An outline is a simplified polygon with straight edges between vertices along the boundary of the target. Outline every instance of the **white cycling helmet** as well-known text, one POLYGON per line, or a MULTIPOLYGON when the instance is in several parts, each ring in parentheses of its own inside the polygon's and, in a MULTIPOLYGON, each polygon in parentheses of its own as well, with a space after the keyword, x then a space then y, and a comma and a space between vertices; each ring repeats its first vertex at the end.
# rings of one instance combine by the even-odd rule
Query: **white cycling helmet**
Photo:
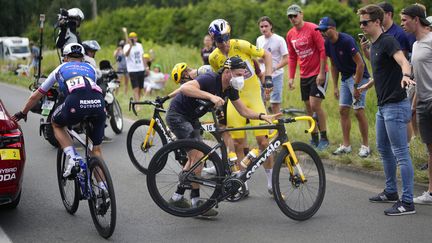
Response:
POLYGON ((199 67, 197 71, 197 74, 198 76, 205 73, 212 72, 212 67, 209 65, 204 65, 200 67, 199 67))
POLYGON ((221 36, 226 34, 230 34, 231 30, 231 28, 229 24, 226 20, 222 19, 216 19, 211 22, 208 29, 208 32, 211 36, 216 37, 221 36))
POLYGON ((97 41, 95 40, 87 40, 82 42, 82 46, 86 49, 84 50, 88 50, 97 51, 101 49, 101 48, 97 41))
POLYGON ((78 43, 70 43, 66 45, 63 50, 63 56, 80 57, 84 57, 85 53, 84 51, 84 47, 78 43))
POLYGON ((68 15, 68 17, 79 19, 80 21, 84 20, 84 15, 82 11, 78 8, 72 8, 68 10, 67 9, 68 15))

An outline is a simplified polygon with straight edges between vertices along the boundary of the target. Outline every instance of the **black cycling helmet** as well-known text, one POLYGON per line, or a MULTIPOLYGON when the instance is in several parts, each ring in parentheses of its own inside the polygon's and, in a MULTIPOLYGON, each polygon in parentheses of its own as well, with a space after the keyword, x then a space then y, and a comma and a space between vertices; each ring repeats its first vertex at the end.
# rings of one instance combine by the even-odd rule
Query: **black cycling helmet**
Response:
POLYGON ((234 57, 229 57, 224 63, 224 69, 245 69, 246 67, 246 63, 238 56, 232 56, 234 57))

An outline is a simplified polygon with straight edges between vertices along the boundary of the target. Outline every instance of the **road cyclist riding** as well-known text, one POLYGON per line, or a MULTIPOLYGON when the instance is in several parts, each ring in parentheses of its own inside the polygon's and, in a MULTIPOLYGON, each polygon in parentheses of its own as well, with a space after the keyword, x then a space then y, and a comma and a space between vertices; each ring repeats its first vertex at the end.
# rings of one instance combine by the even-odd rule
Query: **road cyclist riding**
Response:
POLYGON ((83 63, 84 51, 83 46, 77 43, 70 43, 63 48, 64 63, 57 67, 29 98, 21 111, 17 112, 11 119, 15 120, 26 119, 28 111, 41 99, 52 86, 57 82, 61 93, 64 97, 64 102, 57 107, 52 117, 52 124, 55 136, 61 147, 58 154, 58 181, 63 203, 67 211, 71 214, 75 213, 80 199, 88 199, 93 220, 100 235, 106 238, 110 237, 114 231, 116 218, 116 205, 113 185, 107 168, 103 160, 100 146, 104 133, 106 115, 105 110, 105 104, 100 87, 96 83, 96 70, 87 63, 83 63), (77 153, 70 135, 72 133, 75 138, 80 138, 77 134, 67 128, 78 123, 84 123, 86 132, 86 142, 80 141, 86 146, 84 159, 77 153))

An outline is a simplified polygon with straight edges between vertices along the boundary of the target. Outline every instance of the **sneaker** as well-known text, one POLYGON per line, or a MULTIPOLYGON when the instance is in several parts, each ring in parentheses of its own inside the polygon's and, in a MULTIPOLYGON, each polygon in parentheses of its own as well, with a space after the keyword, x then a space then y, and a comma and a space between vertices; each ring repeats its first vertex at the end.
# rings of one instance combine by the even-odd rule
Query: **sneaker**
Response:
POLYGON ((318 150, 325 150, 329 145, 329 141, 326 139, 320 139, 320 140, 317 147, 318 150))
POLYGON ((67 165, 66 170, 64 172, 63 177, 65 177, 65 178, 71 175, 72 174, 72 170, 76 165, 78 168, 78 172, 79 170, 79 161, 83 159, 80 157, 76 157, 74 158, 70 158, 67 165))
POLYGON ((345 146, 341 144, 332 154, 334 155, 338 155, 345 154, 352 152, 352 149, 350 145, 349 146, 345 146))
POLYGON ((105 143, 109 143, 113 142, 113 139, 107 136, 104 136, 103 139, 103 141, 101 142, 105 143))
POLYGON ((365 158, 369 156, 371 152, 369 147, 364 145, 361 145, 358 155, 363 158, 365 158))
POLYGON ((215 166, 210 166, 212 167, 204 167, 202 170, 203 172, 207 174, 216 175, 216 170, 215 166))
POLYGON ((190 208, 191 206, 191 205, 190 201, 186 199, 184 197, 180 199, 176 201, 175 201, 171 198, 168 202, 169 205, 179 208, 190 208))
POLYGON ((398 201, 399 199, 397 191, 396 193, 389 194, 384 191, 373 197, 370 197, 369 200, 370 202, 381 203, 394 203, 398 201))
POLYGON ((427 170, 428 168, 428 163, 423 163, 425 164, 421 165, 420 170, 427 170))
POLYGON ((385 215, 390 216, 397 216, 404 215, 415 214, 416 213, 414 203, 408 203, 398 200, 391 208, 387 209, 384 211, 385 215))
POLYGON ((432 205, 432 194, 431 196, 430 192, 423 192, 423 194, 422 195, 415 198, 413 200, 415 204, 421 204, 432 205))
MULTIPOLYGON (((273 189, 270 189, 269 187, 268 192, 272 198, 274 198, 273 189)), ((285 200, 286 200, 285 196, 286 195, 282 194, 282 199, 285 200)))
MULTIPOLYGON (((202 214, 201 215, 201 216, 210 217, 216 217, 214 216, 218 215, 218 211, 216 211, 216 210, 212 208, 206 212, 202 214)), ((203 200, 198 200, 195 206, 196 207, 198 207, 205 203, 204 202, 203 200)))
POLYGON ((310 145, 315 148, 318 146, 319 142, 320 141, 316 141, 312 139, 310 141, 310 145))

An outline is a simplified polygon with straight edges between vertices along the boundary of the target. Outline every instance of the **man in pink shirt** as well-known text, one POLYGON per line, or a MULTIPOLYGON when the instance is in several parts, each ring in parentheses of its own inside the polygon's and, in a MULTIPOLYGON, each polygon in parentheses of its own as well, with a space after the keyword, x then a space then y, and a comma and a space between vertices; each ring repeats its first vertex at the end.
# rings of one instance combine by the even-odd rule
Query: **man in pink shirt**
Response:
POLYGON ((317 128, 312 134, 311 144, 322 150, 328 147, 329 143, 326 132, 326 116, 324 111, 321 106, 322 101, 325 97, 325 91, 327 87, 327 75, 326 56, 323 38, 319 32, 315 31, 316 24, 303 21, 303 12, 299 5, 293 4, 287 8, 287 17, 293 26, 286 35, 286 39, 289 55, 288 63, 289 67, 289 77, 288 86, 291 91, 295 88, 294 84, 297 62, 298 60, 300 67, 300 77, 301 93, 302 99, 305 103, 306 109, 309 115, 316 113, 319 121, 319 135, 317 128))

